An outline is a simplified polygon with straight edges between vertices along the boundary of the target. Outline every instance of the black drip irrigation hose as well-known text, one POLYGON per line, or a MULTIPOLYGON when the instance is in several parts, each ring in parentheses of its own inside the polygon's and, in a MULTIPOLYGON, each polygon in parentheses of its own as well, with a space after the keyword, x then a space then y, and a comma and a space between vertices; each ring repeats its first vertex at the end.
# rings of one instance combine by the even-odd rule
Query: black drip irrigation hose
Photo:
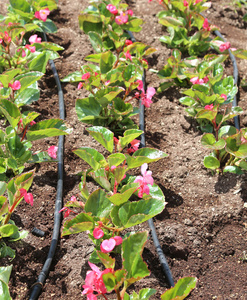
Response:
MULTIPOLYGON (((154 245, 156 249, 162 269, 164 273, 168 283, 170 287, 174 287, 174 282, 172 274, 167 261, 160 244, 159 241, 154 223, 152 218, 148 220, 148 224, 151 230, 152 237, 154 245)), ((141 148, 145 147, 146 143, 145 142, 145 125, 144 118, 145 120, 144 113, 145 109, 143 104, 141 104, 141 100, 140 99, 139 112, 139 129, 143 131, 142 136, 141 134, 140 148, 141 148)), ((145 72, 144 71, 142 78, 143 85, 143 89, 146 90, 145 72)), ((132 32, 128 31, 127 32, 129 35, 132 42, 136 42, 136 40, 133 35, 132 32)))
MULTIPOLYGON (((48 255, 41 272, 36 282, 32 287, 31 294, 29 300, 34 300, 38 299, 51 266, 52 261, 54 257, 58 241, 60 235, 61 215, 60 211, 62 207, 63 185, 63 175, 64 163, 63 159, 64 149, 64 136, 59 136, 57 156, 58 160, 58 171, 57 192, 55 204, 54 221, 54 225, 53 230, 52 239, 48 255)), ((48 61, 52 69, 57 86, 58 90, 59 104, 59 110, 60 118, 64 120, 65 118, 64 99, 60 81, 54 62, 51 60, 48 61)), ((46 42, 47 40, 45 33, 43 33, 43 38, 46 42)))

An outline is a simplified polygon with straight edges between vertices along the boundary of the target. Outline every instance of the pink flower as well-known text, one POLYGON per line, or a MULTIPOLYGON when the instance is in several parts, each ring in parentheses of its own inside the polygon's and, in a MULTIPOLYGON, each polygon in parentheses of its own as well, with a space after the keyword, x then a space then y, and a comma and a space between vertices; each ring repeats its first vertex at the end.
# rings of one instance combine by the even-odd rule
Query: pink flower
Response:
POLYGON ((100 246, 101 252, 105 253, 109 253, 110 252, 115 248, 116 244, 116 242, 114 238, 110 238, 109 240, 104 240, 101 244, 100 246))
POLYGON ((84 83, 80 82, 79 83, 77 87, 78 90, 82 88, 83 84, 84 83))
POLYGON ((227 95, 225 94, 221 94, 220 97, 224 98, 225 102, 227 99, 227 95))
POLYGON ((133 16, 133 11, 130 9, 126 11, 127 14, 131 16, 133 16))
POLYGON ((201 85, 204 84, 204 80, 203 79, 199 79, 199 77, 194 77, 190 79, 190 82, 192 82, 192 84, 197 84, 201 85))
POLYGON ((138 149, 140 145, 140 141, 136 139, 135 139, 129 143, 131 144, 130 148, 127 149, 127 152, 130 153, 128 154, 133 153, 138 150, 138 149))
POLYGON ((75 196, 71 196, 70 201, 71 203, 72 201, 72 203, 77 201, 76 197, 75 196))
POLYGON ((129 59, 131 62, 132 60, 132 58, 130 53, 128 49, 126 53, 124 53, 126 60, 129 59))
POLYGON ((226 42, 224 43, 223 43, 219 46, 219 50, 220 52, 224 52, 226 50, 230 49, 230 46, 231 48, 230 42, 226 42))
POLYGON ((127 14, 123 12, 121 12, 120 15, 115 17, 115 22, 119 25, 120 25, 124 24, 128 22, 128 14, 127 14))
POLYGON ((64 219, 65 218, 69 217, 70 213, 74 211, 70 210, 68 207, 64 207, 58 212, 61 213, 63 211, 65 211, 64 215, 64 219))
POLYGON ((106 287, 105 287, 102 276, 110 272, 113 272, 113 270, 109 268, 104 270, 103 272, 99 270, 99 268, 95 265, 92 263, 88 262, 92 270, 86 272, 85 285, 83 285, 83 289, 82 295, 87 295, 87 299, 90 300, 96 300, 97 298, 95 294, 93 294, 93 292, 97 292, 99 294, 103 294, 107 293, 106 287))
POLYGON ((47 17, 50 13, 50 10, 47 8, 43 9, 39 10, 41 11, 36 11, 35 13, 35 17, 38 19, 44 21, 42 22, 46 22, 47 18, 47 17))
POLYGON ((99 239, 103 237, 104 235, 104 233, 102 229, 98 227, 96 227, 95 229, 94 227, 93 234, 93 235, 95 239, 99 239))
POLYGON ((83 79, 81 80, 86 80, 90 78, 91 76, 91 75, 88 71, 88 73, 83 74, 81 78, 83 79))
POLYGON ((110 84, 110 80, 107 80, 105 83, 106 87, 107 86, 110 84))
POLYGON ((189 4, 188 3, 186 0, 184 0, 183 5, 186 7, 188 7, 189 4))
POLYGON ((126 40, 125 43, 126 46, 133 44, 134 43, 130 40, 126 40))
POLYGON ((50 147, 49 147, 48 151, 47 149, 48 154, 51 158, 56 159, 57 157, 57 153, 58 147, 56 146, 52 146, 50 147))
POLYGON ((119 14, 118 13, 118 11, 116 7, 117 6, 111 5, 113 4, 108 4, 106 7, 110 12, 111 13, 115 15, 119 14))
POLYGON ((214 107, 214 105, 212 104, 208 105, 207 105, 203 108, 206 110, 212 111, 214 107))
POLYGON ((22 117, 18 123, 17 128, 17 134, 18 134, 22 133, 24 129, 23 121, 22 117))
POLYGON ((139 84, 137 87, 137 89, 143 91, 143 81, 142 80, 138 80, 135 82, 139 84))
POLYGON ((123 241, 122 237, 118 236, 114 236, 113 239, 115 240, 116 244, 116 246, 122 244, 123 241))
POLYGON ((13 91, 18 90, 21 88, 21 84, 20 81, 16 80, 16 82, 15 80, 13 84, 9 83, 9 88, 10 86, 13 91))
POLYGON ((210 31, 210 27, 208 21, 208 20, 206 17, 203 24, 203 29, 206 29, 204 30, 210 31))
POLYGON ((112 167, 111 165, 111 171, 115 170, 117 168, 114 164, 112 167))
POLYGON ((30 123, 30 126, 32 126, 36 124, 36 123, 33 119, 30 123))
POLYGON ((37 43, 41 43, 42 39, 40 37, 39 38, 37 34, 33 34, 35 35, 32 35, 29 39, 30 44, 37 43))
POLYGON ((154 88, 153 87, 149 87, 147 90, 146 95, 143 91, 141 95, 141 101, 143 102, 141 102, 145 107, 149 108, 152 102, 152 100, 151 100, 154 95, 156 92, 154 88))
POLYGON ((209 79, 206 75, 203 79, 203 82, 206 83, 210 80, 209 79))
POLYGON ((22 188, 19 190, 19 191, 21 195, 21 197, 24 197, 24 199, 26 202, 27 203, 31 205, 32 207, 33 205, 33 195, 31 193, 27 193, 26 189, 22 188))
POLYGON ((32 52, 30 53, 34 53, 36 51, 36 47, 35 46, 27 45, 29 44, 25 45, 25 48, 29 50, 30 51, 32 52))
POLYGON ((26 55, 26 53, 24 49, 20 48, 16 50, 18 51, 17 52, 23 51, 22 52, 22 57, 25 57, 26 55))
POLYGON ((201 2, 203 0, 196 0, 194 4, 194 5, 201 2))
POLYGON ((141 199, 142 198, 144 193, 148 195, 149 193, 149 189, 148 184, 153 185, 152 171, 147 171, 148 166, 147 163, 144 163, 141 167, 141 174, 144 176, 137 176, 135 180, 134 179, 135 184, 137 182, 140 184, 139 189, 138 195, 141 199))

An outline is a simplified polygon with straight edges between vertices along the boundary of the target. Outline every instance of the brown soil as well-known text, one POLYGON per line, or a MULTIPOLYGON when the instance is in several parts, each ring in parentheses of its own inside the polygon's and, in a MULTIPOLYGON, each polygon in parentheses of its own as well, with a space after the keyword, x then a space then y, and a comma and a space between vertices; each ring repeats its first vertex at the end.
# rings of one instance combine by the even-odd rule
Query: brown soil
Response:
MULTIPOLYGON (((196 288, 188 299, 247 299, 247 264, 242 259, 247 251, 246 231, 247 227, 246 199, 247 193, 246 174, 238 176, 232 174, 214 175, 203 167, 203 158, 207 153, 200 143, 201 134, 195 122, 186 115, 184 108, 179 103, 180 92, 174 88, 156 96, 151 108, 146 110, 146 140, 147 146, 158 148, 167 153, 169 157, 157 163, 149 164, 156 182, 164 192, 168 204, 164 212, 154 219, 162 248, 167 258, 175 281, 184 276, 196 276, 199 280, 196 288)), ((16 258, 11 262, 1 262, 14 265, 10 281, 10 288, 13 299, 28 299, 31 287, 36 281, 45 261, 49 248, 53 226, 53 215, 56 196, 56 163, 36 166, 36 175, 31 190, 35 197, 34 208, 22 203, 13 217, 17 225, 30 231, 35 227, 45 231, 45 238, 36 237, 30 233, 26 239, 13 245, 16 250, 16 258)), ((87 262, 93 246, 85 233, 61 239, 40 299, 81 299, 82 286, 88 266, 87 262)), ((49 40, 59 44, 65 48, 61 53, 61 58, 54 62, 61 78, 73 71, 77 71, 85 62, 83 58, 93 52, 87 37, 78 27, 78 13, 88 5, 88 1, 72 0, 59 0, 59 8, 50 15, 58 27, 58 32, 49 36, 49 40)), ((63 84, 66 110, 66 120, 73 129, 73 133, 65 139, 64 202, 68 201, 71 196, 78 193, 79 178, 76 174, 87 167, 75 154, 71 150, 83 146, 100 147, 86 133, 84 124, 78 122, 75 111, 75 99, 84 96, 84 90, 78 91, 72 84, 63 84)), ((159 37, 165 33, 157 21, 156 14, 160 9, 160 5, 144 0, 128 1, 135 14, 145 20, 143 30, 135 36, 137 40, 153 46, 159 50, 147 59, 152 69, 160 69, 165 63, 171 51, 160 44, 159 37)), ((225 0, 213 0, 211 9, 206 15, 213 23, 220 27, 222 33, 233 47, 246 49, 246 23, 241 20, 245 10, 227 6, 225 0)), ((144 251, 144 257, 151 271, 151 275, 134 286, 136 290, 145 287, 157 288, 157 294, 151 299, 159 299, 159 295, 168 287, 154 248, 150 239, 144 251)), ((40 112, 44 118, 58 117, 58 99, 56 85, 49 67, 46 77, 40 84, 41 92, 41 100, 35 104, 36 111, 40 112)), ((247 95, 244 89, 239 88, 239 106, 246 110, 247 95)), ((148 71, 147 82, 149 86, 159 87, 159 79, 148 71)), ((247 61, 240 60, 238 64, 241 81, 246 75, 247 61)), ((57 139, 51 139, 36 146, 44 150, 50 145, 57 143, 57 139)), ((247 118, 245 114, 241 119, 241 126, 247 126, 247 118)), ((225 70, 228 75, 233 71, 230 62, 225 70)), ((137 228, 149 230, 145 224, 137 228)), ((0 6, 4 7, 8 0, 4 0, 0 6)))

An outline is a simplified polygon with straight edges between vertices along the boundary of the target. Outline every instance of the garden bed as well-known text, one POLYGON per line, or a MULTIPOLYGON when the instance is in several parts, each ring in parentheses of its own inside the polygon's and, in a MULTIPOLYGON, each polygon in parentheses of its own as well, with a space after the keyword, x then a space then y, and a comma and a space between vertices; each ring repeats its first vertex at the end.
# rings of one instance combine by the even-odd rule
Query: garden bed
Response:
MULTIPOLYGON (((194 120, 187 116, 183 106, 177 101, 181 96, 178 89, 172 87, 166 91, 156 95, 150 109, 146 110, 145 118, 146 142, 147 146, 159 149, 170 155, 166 158, 148 166, 153 172, 155 182, 160 186, 168 203, 164 212, 154 219, 162 248, 166 256, 175 281, 184 276, 196 276, 199 280, 196 288, 188 299, 246 299, 247 289, 247 271, 246 264, 243 260, 247 245, 246 233, 247 229, 246 199, 247 193, 246 174, 240 176, 232 174, 214 175, 203 166, 203 158, 207 153, 200 143, 201 134, 194 120)), ((53 214, 56 195, 56 163, 36 165, 36 174, 31 190, 34 195, 34 208, 28 207, 22 202, 13 218, 18 226, 32 231, 33 226, 45 231, 45 237, 41 238, 30 234, 22 241, 15 245, 17 254, 13 262, 13 269, 10 281, 10 289, 13 299, 28 299, 30 289, 37 279, 47 255, 51 239, 53 224, 53 214), (22 210, 21 217, 17 215, 22 210)), ((40 299, 82 299, 81 292, 86 272, 89 268, 87 262, 93 247, 86 234, 82 233, 63 238, 59 242, 54 262, 40 299)), ((48 39, 64 47, 61 57, 55 63, 61 79, 73 71, 77 71, 84 62, 83 58, 93 52, 87 37, 78 27, 78 12, 88 5, 88 1, 70 0, 60 0, 58 9, 50 16, 58 28, 58 33, 49 35, 48 39)), ((78 186, 80 179, 76 174, 87 167, 71 150, 84 146, 101 149, 95 141, 87 134, 85 125, 78 121, 75 112, 75 99, 85 97, 86 92, 70 84, 63 84, 67 123, 73 128, 73 132, 65 140, 65 155, 64 202, 68 201, 71 196, 79 193, 78 186)), ((162 69, 171 51, 160 44, 159 38, 164 32, 155 15, 160 9, 159 5, 145 0, 127 1, 135 15, 144 19, 145 23, 141 32, 135 35, 137 41, 141 41, 158 49, 148 60, 149 66, 154 69, 162 69)), ((246 23, 242 21, 243 9, 236 12, 233 7, 226 7, 225 0, 212 1, 212 6, 207 16, 210 21, 220 27, 220 31, 233 47, 246 49, 246 23)), ((151 271, 150 277, 146 280, 141 281, 135 286, 138 290, 142 287, 156 288, 158 293, 150 299, 159 299, 159 295, 168 287, 150 238, 144 251, 144 257, 151 271)), ((48 70, 46 77, 40 84, 41 90, 41 99, 35 104, 35 110, 41 114, 43 118, 58 117, 58 99, 56 86, 51 70, 48 70)), ((246 112, 247 94, 243 87, 238 92, 239 105, 246 112)), ((158 87, 160 82, 156 75, 147 71, 147 82, 149 86, 158 87)), ((240 80, 244 78, 247 68, 247 62, 242 60, 238 62, 240 80)), ((37 149, 44 149, 58 142, 55 138, 41 144, 36 144, 37 149)), ((226 74, 232 74, 231 62, 226 62, 226 74)), ((247 126, 247 117, 244 113, 240 120, 242 126, 247 126)), ((149 230, 147 224, 139 226, 149 230)))

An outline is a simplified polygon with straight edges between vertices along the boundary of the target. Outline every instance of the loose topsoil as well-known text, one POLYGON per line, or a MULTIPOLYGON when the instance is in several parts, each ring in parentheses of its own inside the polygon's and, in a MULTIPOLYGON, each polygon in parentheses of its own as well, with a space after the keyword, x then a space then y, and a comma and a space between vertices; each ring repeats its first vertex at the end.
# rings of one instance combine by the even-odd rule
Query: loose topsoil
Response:
MULTIPOLYGON (((177 100, 182 96, 177 88, 171 88, 161 94, 157 94, 150 109, 145 110, 146 145, 166 152, 169 156, 161 161, 149 165, 155 180, 162 190, 168 203, 165 210, 159 215, 154 220, 162 248, 166 256, 175 281, 184 276, 195 276, 199 279, 197 286, 188 299, 247 299, 247 265, 244 259, 247 248, 246 232, 247 228, 246 198, 247 194, 246 174, 239 176, 232 174, 214 175, 203 166, 203 157, 208 153, 200 144, 202 133, 198 130, 196 122, 187 116, 185 110, 177 100)), ((45 261, 50 245, 53 226, 53 215, 56 195, 57 173, 56 163, 46 164, 35 165, 36 173, 31 190, 34 196, 34 206, 32 207, 23 202, 18 208, 13 218, 18 226, 29 231, 36 227, 44 231, 46 235, 42 238, 30 234, 22 241, 11 245, 16 251, 16 257, 11 263, 5 258, 0 264, 14 264, 10 282, 10 289, 13 299, 28 299, 32 285, 35 283, 45 261)), ((51 269, 39 299, 84 299, 81 294, 86 272, 89 268, 87 262, 93 247, 85 232, 60 239, 51 269)), ((93 52, 87 36, 79 29, 78 15, 89 3, 84 0, 60 0, 58 7, 50 16, 58 28, 57 33, 49 35, 48 40, 64 47, 60 58, 54 62, 61 78, 78 69, 85 63, 84 58, 93 52)), ((102 150, 97 142, 91 139, 86 130, 86 126, 78 121, 75 111, 75 100, 86 95, 84 90, 79 91, 72 84, 62 84, 65 99, 66 121, 73 129, 73 133, 65 138, 64 203, 73 195, 79 194, 78 186, 80 179, 76 174, 88 167, 71 151, 76 148, 87 146, 102 150)), ((127 1, 135 15, 144 19, 145 23, 141 32, 135 35, 136 39, 157 48, 156 52, 147 59, 151 69, 161 69, 172 51, 161 44, 159 39, 165 32, 155 15, 161 8, 155 1, 150 3, 146 0, 127 1)), ((246 41, 247 37, 246 30, 247 23, 241 20, 246 10, 235 8, 224 0, 213 0, 211 9, 205 14, 211 22, 219 26, 221 32, 233 47, 247 49, 246 41)), ((137 290, 145 287, 157 288, 157 294, 150 299, 157 299, 168 287, 152 242, 151 237, 144 250, 144 257, 152 274, 132 287, 137 290)), ((39 101, 33 104, 36 111, 40 112, 42 118, 59 117, 56 85, 51 71, 48 66, 47 76, 40 82, 41 96, 39 101)), ((240 86, 238 96, 239 105, 246 111, 247 94, 245 88, 240 86)), ((147 71, 147 85, 157 88, 160 82, 155 74, 147 71)), ((57 143, 57 139, 53 138, 36 144, 35 148, 44 150, 57 143)), ((240 81, 246 78, 247 60, 238 60, 240 81)), ((225 74, 232 75, 232 64, 227 61, 225 74)), ((245 113, 240 119, 242 128, 247 126, 247 117, 245 113)), ((1 11, 6 11, 7 0, 2 1, 0 5, 1 11)), ((134 230, 149 230, 148 224, 143 224, 134 230)))

